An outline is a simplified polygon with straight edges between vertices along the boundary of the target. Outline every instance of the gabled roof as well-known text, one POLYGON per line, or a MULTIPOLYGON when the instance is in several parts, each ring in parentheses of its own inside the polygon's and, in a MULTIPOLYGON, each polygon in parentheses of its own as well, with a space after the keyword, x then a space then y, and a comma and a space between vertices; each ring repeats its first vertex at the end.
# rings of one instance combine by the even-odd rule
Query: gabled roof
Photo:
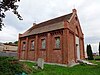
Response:
POLYGON ((52 19, 38 24, 34 25, 24 33, 20 36, 22 37, 32 35, 41 33, 50 31, 59 29, 64 28, 63 22, 64 20, 68 21, 71 17, 73 13, 72 13, 65 15, 52 19))
POLYGON ((40 23, 34 26, 36 27, 34 28, 42 26, 47 25, 53 24, 59 22, 66 20, 69 20, 72 15, 72 13, 65 15, 49 20, 41 23, 40 23))

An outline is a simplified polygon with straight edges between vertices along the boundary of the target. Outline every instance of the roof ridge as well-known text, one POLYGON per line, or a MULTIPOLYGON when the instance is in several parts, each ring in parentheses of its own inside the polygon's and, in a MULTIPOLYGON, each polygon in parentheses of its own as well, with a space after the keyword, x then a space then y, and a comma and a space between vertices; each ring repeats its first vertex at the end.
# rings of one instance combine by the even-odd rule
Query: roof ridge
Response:
POLYGON ((62 15, 62 16, 51 19, 48 20, 37 24, 28 29, 27 31, 23 33, 23 36, 29 34, 33 29, 41 27, 46 26, 59 22, 66 20, 66 21, 70 19, 73 13, 68 13, 70 14, 62 15))
MULTIPOLYGON (((54 18, 48 20, 37 24, 34 26, 31 27, 34 28, 32 27, 36 28, 35 27, 37 28, 39 26, 44 26, 40 24, 44 24, 44 23, 52 21, 63 17, 66 18, 64 17, 69 16, 68 19, 72 16, 73 13, 69 13, 69 14, 64 15, 54 18)), ((49 23, 52 24, 54 23, 49 23)), ((56 23, 56 22, 55 21, 55 23, 56 23)), ((45 25, 46 25, 46 24, 45 23, 45 25)), ((48 25, 49 25, 49 24, 48 23, 48 25)), ((30 27, 30 29, 31 29, 31 28, 30 27)))

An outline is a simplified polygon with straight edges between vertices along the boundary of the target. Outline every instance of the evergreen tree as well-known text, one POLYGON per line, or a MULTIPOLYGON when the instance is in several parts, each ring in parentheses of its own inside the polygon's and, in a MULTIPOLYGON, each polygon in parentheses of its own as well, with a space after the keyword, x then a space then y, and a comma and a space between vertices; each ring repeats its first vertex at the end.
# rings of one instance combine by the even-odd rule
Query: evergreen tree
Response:
POLYGON ((88 58, 89 56, 89 45, 87 45, 86 50, 88 58))
POLYGON ((93 60, 93 55, 91 45, 89 45, 91 44, 87 45, 87 52, 88 60, 93 60))
POLYGON ((93 60, 94 59, 93 56, 92 48, 90 44, 89 43, 90 53, 90 60, 93 60))
POLYGON ((100 55, 100 41, 99 43, 99 57, 100 55))

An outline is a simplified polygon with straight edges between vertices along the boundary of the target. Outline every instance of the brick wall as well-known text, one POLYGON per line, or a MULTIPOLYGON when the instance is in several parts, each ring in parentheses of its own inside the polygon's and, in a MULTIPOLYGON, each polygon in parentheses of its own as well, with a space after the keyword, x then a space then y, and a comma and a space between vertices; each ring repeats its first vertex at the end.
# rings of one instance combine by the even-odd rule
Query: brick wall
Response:
MULTIPOLYGON (((25 37, 27 36, 23 37, 19 37, 19 47, 18 51, 19 59, 24 59, 33 60, 35 61, 39 58, 44 58, 45 62, 59 63, 63 64, 67 64, 74 60, 75 61, 77 60, 77 56, 76 43, 75 37, 77 36, 79 38, 80 50, 80 55, 81 53, 80 58, 83 59, 84 59, 84 38, 79 22, 77 18, 76 20, 77 15, 74 14, 70 21, 71 22, 66 21, 66 20, 63 22, 61 22, 61 26, 65 28, 49 31, 45 32, 32 35, 25 37), (58 49, 55 48, 55 37, 60 37, 60 48, 58 49), (45 38, 46 42, 46 49, 41 49, 41 39, 42 39, 45 38), (30 41, 33 39, 35 42, 35 48, 34 50, 30 50, 30 41), (22 42, 25 41, 26 43, 26 50, 23 51, 22 48, 22 42)), ((54 24, 56 27, 57 29, 57 26, 58 25, 54 24)), ((52 27, 51 30, 53 27, 52 25, 52 27)))

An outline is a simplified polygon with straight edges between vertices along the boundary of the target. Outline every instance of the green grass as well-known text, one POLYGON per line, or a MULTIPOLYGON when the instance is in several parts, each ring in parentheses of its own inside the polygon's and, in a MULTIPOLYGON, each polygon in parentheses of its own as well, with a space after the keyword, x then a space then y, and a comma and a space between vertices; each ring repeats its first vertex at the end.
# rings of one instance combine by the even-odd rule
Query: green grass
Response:
POLYGON ((77 65, 73 67, 66 67, 55 65, 50 65, 46 64, 44 65, 44 69, 43 70, 39 69, 36 69, 31 66, 37 65, 35 63, 26 61, 20 62, 18 60, 12 57, 0 57, 0 75, 15 75, 15 73, 25 72, 30 74, 27 75, 100 75, 100 62, 96 62, 96 60, 91 60, 90 62, 97 64, 99 65, 92 66, 84 64, 77 65), (17 61, 19 62, 11 62, 13 61, 17 61))
POLYGON ((28 75, 100 75, 100 62, 93 61, 89 61, 97 64, 99 65, 95 66, 92 66, 84 64, 79 65, 72 67, 65 67, 54 65, 49 65, 45 64, 44 67, 44 69, 43 70, 37 69, 39 70, 34 70, 32 66, 35 64, 31 62, 23 62, 25 63, 30 67, 33 69, 32 73, 28 75))
POLYGON ((31 62, 22 61, 22 63, 27 64, 31 69, 34 64, 35 66, 35 63, 31 62))
POLYGON ((94 59, 100 59, 100 56, 94 56, 94 59))

